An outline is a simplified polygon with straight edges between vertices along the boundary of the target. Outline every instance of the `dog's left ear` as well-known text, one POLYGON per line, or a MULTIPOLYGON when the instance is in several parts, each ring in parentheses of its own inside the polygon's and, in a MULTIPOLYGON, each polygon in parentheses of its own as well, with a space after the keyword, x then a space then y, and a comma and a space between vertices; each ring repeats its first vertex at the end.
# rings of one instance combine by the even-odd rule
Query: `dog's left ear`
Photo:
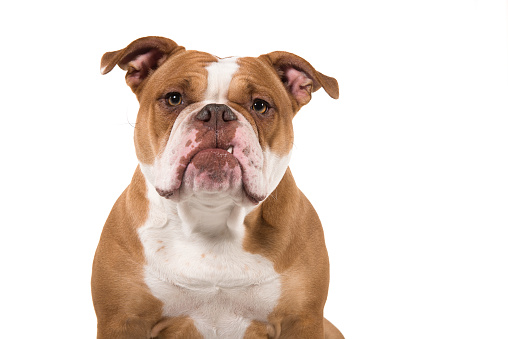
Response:
POLYGON ((101 60, 101 74, 107 74, 117 65, 123 70, 127 71, 126 78, 126 82, 131 88, 133 92, 137 93, 145 79, 172 55, 178 52, 186 49, 171 40, 163 37, 151 36, 138 39, 132 42, 125 48, 117 51, 105 53, 101 60))
POLYGON ((339 95, 339 87, 336 79, 325 75, 315 70, 313 66, 303 58, 288 52, 277 51, 260 56, 264 58, 275 70, 289 93, 295 100, 299 108, 309 102, 311 98, 311 94, 322 87, 331 98, 338 99, 339 95))

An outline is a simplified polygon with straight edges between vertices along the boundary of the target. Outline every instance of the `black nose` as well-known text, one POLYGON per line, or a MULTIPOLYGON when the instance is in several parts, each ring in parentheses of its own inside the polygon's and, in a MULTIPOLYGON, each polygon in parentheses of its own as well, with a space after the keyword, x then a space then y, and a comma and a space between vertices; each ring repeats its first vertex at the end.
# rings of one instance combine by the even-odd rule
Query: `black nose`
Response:
POLYGON ((226 105, 222 104, 208 104, 197 114, 195 118, 200 121, 203 121, 204 125, 213 128, 217 128, 226 123, 232 121, 237 120, 237 118, 233 111, 226 105))

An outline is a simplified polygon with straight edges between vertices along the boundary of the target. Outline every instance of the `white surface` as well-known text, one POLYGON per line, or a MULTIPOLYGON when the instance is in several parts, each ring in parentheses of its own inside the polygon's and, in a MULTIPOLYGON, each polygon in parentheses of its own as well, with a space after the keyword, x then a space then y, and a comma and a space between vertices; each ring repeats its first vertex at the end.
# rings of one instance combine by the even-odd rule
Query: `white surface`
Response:
POLYGON ((129 182, 137 162, 132 139, 137 103, 124 81, 124 73, 117 68, 105 77, 99 74, 99 60, 104 52, 120 49, 139 36, 164 35, 191 49, 203 50, 222 57, 256 55, 275 50, 287 50, 308 59, 320 72, 338 78, 341 96, 336 102, 320 90, 295 119, 295 146, 291 166, 298 183, 318 211, 325 227, 333 277, 325 315, 350 339, 487 338, 508 338, 508 269, 508 13, 506 1, 483 0, 373 1, 315 1, 309 2, 203 2, 116 2, 87 3, 39 1, 10 3, 2 6, 2 63, 0 144, 2 159, 0 180, 1 218, 0 256, 2 267, 0 298, 2 337, 94 338, 95 320, 89 285, 92 259, 103 224, 116 198, 129 182))

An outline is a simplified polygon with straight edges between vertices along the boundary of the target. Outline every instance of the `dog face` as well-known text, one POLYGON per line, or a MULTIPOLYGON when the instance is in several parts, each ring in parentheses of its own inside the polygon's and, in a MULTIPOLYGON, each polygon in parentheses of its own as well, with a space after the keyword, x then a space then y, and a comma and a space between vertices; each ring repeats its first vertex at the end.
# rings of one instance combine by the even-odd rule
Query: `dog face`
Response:
POLYGON ((140 105, 135 131, 135 141, 136 151, 143 174, 161 196, 177 202, 193 198, 212 201, 221 196, 232 198, 237 205, 252 206, 261 202, 275 189, 287 169, 293 143, 292 119, 300 108, 310 101, 312 92, 323 87, 330 96, 338 99, 338 86, 336 81, 318 72, 304 59, 286 52, 275 52, 255 58, 231 58, 221 59, 207 53, 186 50, 169 39, 157 37, 148 37, 136 40, 122 50, 106 53, 102 60, 102 73, 107 73, 116 65, 127 71, 126 81, 138 98, 140 105))

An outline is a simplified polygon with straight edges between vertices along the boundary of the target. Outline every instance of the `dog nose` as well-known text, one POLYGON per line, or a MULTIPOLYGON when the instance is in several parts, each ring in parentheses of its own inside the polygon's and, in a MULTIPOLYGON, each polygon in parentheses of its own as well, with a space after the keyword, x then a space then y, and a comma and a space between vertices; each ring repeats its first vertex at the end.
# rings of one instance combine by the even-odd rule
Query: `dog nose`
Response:
POLYGON ((231 121, 237 120, 237 116, 235 114, 227 105, 223 104, 208 104, 202 108, 195 118, 200 121, 203 121, 204 125, 211 128, 215 128, 219 127, 224 124, 231 121))

